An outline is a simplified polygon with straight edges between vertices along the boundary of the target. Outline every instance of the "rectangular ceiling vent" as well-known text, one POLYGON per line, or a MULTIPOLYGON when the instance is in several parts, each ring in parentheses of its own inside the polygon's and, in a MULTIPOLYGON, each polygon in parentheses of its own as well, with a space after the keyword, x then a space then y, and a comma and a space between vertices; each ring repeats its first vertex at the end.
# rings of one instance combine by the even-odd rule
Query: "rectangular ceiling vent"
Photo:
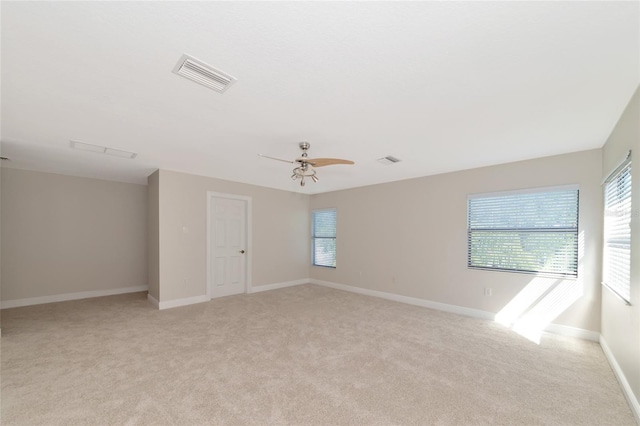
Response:
POLYGON ((391 156, 388 156, 384 157, 377 159, 378 162, 384 165, 390 165, 401 161, 401 160, 395 157, 391 156))
POLYGON ((93 152, 124 158, 133 159, 137 157, 137 153, 122 150, 101 146, 71 140, 70 143, 70 147, 74 149, 93 152))
POLYGON ((184 53, 172 71, 177 74, 220 93, 224 93, 236 80, 235 78, 205 63, 184 53))

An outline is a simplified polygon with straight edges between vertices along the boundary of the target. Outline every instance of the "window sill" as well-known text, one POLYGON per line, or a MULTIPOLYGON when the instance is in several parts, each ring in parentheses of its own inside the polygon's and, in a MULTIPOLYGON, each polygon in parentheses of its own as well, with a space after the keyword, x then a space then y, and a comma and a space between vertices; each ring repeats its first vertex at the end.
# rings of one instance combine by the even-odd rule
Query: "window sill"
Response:
POLYGON ((331 266, 321 265, 312 264, 311 266, 323 268, 333 269, 337 269, 336 268, 335 266, 331 266))
POLYGON ((613 288, 604 282, 601 282, 601 285, 606 288, 615 296, 623 302, 628 306, 632 306, 631 302, 625 298, 625 297, 620 294, 613 288))
POLYGON ((502 272, 511 273, 529 275, 534 275, 538 277, 547 278, 553 278, 567 280, 572 280, 574 281, 578 279, 578 275, 559 274, 529 271, 515 270, 483 267, 467 266, 467 269, 473 270, 477 270, 495 272, 504 273, 502 272))

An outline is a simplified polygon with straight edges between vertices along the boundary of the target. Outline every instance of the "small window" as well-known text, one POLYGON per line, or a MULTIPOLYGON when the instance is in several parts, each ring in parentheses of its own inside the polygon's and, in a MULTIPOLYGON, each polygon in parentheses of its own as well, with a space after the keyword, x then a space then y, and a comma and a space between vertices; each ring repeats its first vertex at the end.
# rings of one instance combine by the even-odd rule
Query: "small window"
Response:
POLYGON ((336 267, 336 209, 327 209, 325 210, 317 210, 312 212, 312 261, 314 266, 336 267))
POLYGON ((468 267, 473 268, 526 273, 550 274, 560 276, 577 277, 578 251, 578 213, 579 193, 578 188, 564 188, 548 189, 520 192, 470 196, 468 200, 468 267))
POLYGON ((631 162, 627 161, 619 168, 605 181, 604 198, 605 209, 604 214, 604 239, 603 262, 603 284, 609 288, 628 303, 630 302, 630 271, 631 249, 631 162))

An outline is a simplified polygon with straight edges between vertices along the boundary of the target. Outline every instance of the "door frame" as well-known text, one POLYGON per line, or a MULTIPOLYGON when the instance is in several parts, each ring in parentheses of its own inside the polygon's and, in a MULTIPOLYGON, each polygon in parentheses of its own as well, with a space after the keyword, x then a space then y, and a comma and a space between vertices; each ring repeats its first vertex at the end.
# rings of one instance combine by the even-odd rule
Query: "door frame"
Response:
POLYGON ((216 198, 223 198, 244 201, 245 205, 245 231, 245 248, 246 252, 245 273, 245 288, 244 293, 252 293, 252 274, 251 276, 252 266, 252 197, 211 191, 207 191, 206 200, 207 223, 206 238, 206 260, 207 274, 206 285, 207 283, 206 293, 207 297, 211 300, 213 296, 213 266, 211 263, 211 256, 213 252, 211 245, 214 240, 213 235, 214 230, 212 226, 211 213, 212 215, 211 207, 212 201, 216 198))

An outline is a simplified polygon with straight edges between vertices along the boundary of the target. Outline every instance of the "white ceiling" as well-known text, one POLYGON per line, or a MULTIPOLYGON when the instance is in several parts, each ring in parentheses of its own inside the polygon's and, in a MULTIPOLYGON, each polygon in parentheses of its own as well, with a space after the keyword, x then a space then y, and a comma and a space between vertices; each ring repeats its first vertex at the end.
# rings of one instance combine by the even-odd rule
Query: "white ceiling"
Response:
POLYGON ((12 159, 5 166, 140 183, 156 168, 167 169, 301 192, 314 193, 601 147, 640 81, 640 17, 639 2, 275 2, 1 2, 2 154, 12 159), (299 155, 298 141, 311 142, 310 157, 336 157, 354 160, 355 166, 337 165, 318 169, 319 182, 302 188, 290 178, 292 165, 257 157, 258 153, 292 160, 299 155), (239 79, 222 95, 170 72, 185 52, 239 79), (135 152, 138 157, 132 160, 69 149, 70 139, 135 152), (390 154, 403 160, 388 167, 375 160, 390 154))

